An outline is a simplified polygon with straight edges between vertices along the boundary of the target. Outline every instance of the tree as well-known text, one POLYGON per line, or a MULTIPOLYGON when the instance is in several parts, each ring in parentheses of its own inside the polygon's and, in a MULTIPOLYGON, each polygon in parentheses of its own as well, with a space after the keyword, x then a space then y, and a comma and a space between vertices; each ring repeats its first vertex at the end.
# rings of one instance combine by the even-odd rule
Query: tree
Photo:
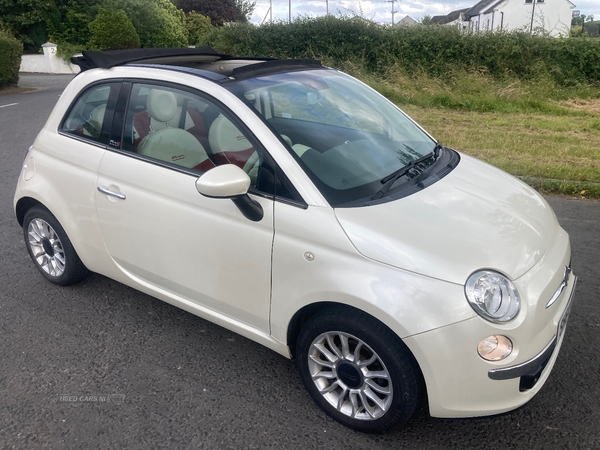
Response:
POLYGON ((253 12, 256 2, 249 0, 176 0, 178 7, 187 13, 194 11, 210 18, 213 25, 222 25, 228 22, 248 22, 248 18, 253 12))
POLYGON ((585 20, 586 16, 585 14, 580 14, 582 15, 572 17, 571 26, 582 26, 585 20))
POLYGON ((88 26, 95 17, 97 12, 96 2, 77 0, 70 0, 60 13, 61 19, 58 24, 52 21, 47 21, 47 26, 50 40, 55 43, 60 44, 70 44, 78 46, 85 46, 90 38, 90 30, 88 26))
POLYGON ((188 15, 186 19, 186 25, 188 33, 188 41, 190 45, 198 45, 202 44, 203 38, 210 33, 213 28, 210 18, 201 14, 196 13, 195 11, 191 11, 188 15))
POLYGON ((185 23, 185 15, 182 10, 178 9, 170 0, 103 0, 103 6, 114 10, 123 9, 131 20, 137 32, 143 47, 180 47, 188 45, 187 34, 185 23))
POLYGON ((0 21, 13 35, 21 40, 28 51, 35 51, 52 36, 52 39, 65 42, 72 41, 77 44, 85 44, 89 37, 87 24, 96 16, 99 0, 0 0, 0 21))
POLYGON ((0 0, 0 20, 3 24, 15 37, 19 39, 29 48, 33 48, 38 47, 47 40, 47 31, 46 24, 48 20, 60 20, 59 8, 61 5, 61 0, 0 0))
POLYGON ((426 14, 421 18, 420 23, 424 25, 430 25, 432 17, 430 15, 426 14))
POLYGON ((91 36, 87 47, 91 50, 108 50, 140 48, 140 40, 136 31, 131 21, 125 11, 100 8, 96 17, 93 21, 89 23, 89 28, 91 36))
POLYGON ((256 5, 256 1, 244 0, 235 0, 236 8, 239 13, 239 17, 238 21, 244 22, 248 22, 254 10, 256 5))

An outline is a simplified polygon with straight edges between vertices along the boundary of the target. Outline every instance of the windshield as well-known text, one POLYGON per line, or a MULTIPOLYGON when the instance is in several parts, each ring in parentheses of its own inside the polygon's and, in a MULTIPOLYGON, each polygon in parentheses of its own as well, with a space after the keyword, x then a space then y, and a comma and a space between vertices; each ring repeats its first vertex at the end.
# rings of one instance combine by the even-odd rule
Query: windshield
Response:
POLYGON ((302 167, 332 206, 340 205, 371 197, 382 188, 382 180, 403 167, 433 151, 436 143, 396 107, 369 87, 349 76, 330 69, 320 69, 268 75, 229 84, 229 89, 239 97, 250 103, 287 145, 302 167))

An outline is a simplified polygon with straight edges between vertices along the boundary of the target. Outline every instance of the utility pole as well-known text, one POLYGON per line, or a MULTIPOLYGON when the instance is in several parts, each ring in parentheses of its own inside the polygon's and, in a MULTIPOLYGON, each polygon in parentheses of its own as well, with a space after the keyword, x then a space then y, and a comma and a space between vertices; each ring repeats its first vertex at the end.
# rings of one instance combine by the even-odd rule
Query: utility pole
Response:
POLYGON ((397 11, 394 9, 395 3, 396 1, 400 1, 398 0, 387 0, 389 1, 387 2, 392 4, 391 14, 392 12, 392 26, 394 26, 394 16, 397 11))
POLYGON ((535 9, 536 0, 532 0, 532 12, 530 28, 530 35, 532 34, 533 28, 534 19, 535 9))
POLYGON ((289 0, 289 16, 288 23, 291 23, 291 0, 289 0))
POLYGON ((329 0, 326 0, 326 13, 327 17, 329 15, 329 11, 328 6, 329 0))
POLYGON ((268 15, 269 17, 270 15, 270 22, 272 25, 272 0, 270 0, 270 5, 268 10, 266 14, 261 23, 261 25, 263 25, 268 15))

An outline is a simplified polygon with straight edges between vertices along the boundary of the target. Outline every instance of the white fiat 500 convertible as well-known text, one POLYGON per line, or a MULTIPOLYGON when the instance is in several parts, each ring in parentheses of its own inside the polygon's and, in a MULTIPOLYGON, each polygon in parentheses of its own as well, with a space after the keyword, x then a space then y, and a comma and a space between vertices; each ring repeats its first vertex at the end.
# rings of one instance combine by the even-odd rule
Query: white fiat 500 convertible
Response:
POLYGON ((440 144, 389 101, 356 79, 311 60, 279 60, 225 56, 209 48, 86 52, 74 60, 83 70, 67 87, 25 158, 14 200, 17 219, 22 226, 28 252, 40 273, 54 284, 65 285, 79 281, 90 271, 100 273, 229 329, 296 361, 304 386, 319 406, 339 422, 362 431, 381 431, 408 420, 425 394, 432 417, 459 417, 490 415, 515 409, 532 398, 548 378, 559 353, 575 287, 569 239, 545 200, 528 186, 497 169, 440 144))

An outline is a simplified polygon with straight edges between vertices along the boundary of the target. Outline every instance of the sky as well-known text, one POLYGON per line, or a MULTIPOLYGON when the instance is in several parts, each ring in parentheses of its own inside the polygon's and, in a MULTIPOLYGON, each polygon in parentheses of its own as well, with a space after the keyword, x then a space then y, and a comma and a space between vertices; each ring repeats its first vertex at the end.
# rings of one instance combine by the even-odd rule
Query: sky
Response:
MULTIPOLYGON (((395 17, 395 22, 408 15, 417 21, 427 15, 431 16, 445 14, 458 9, 472 6, 479 0, 434 0, 430 1, 408 0, 401 0, 394 3, 395 17)), ((359 15, 379 23, 392 23, 392 2, 385 0, 329 0, 329 14, 359 15)), ((291 0, 292 20, 299 15, 322 16, 326 14, 327 0, 291 0)), ((576 9, 587 16, 593 14, 596 20, 600 19, 600 0, 570 0, 576 5, 576 9)), ((273 6, 273 20, 288 20, 289 8, 289 0, 272 0, 273 6)), ((266 16, 268 21, 269 0, 256 0, 256 6, 250 22, 260 24, 266 16)))

